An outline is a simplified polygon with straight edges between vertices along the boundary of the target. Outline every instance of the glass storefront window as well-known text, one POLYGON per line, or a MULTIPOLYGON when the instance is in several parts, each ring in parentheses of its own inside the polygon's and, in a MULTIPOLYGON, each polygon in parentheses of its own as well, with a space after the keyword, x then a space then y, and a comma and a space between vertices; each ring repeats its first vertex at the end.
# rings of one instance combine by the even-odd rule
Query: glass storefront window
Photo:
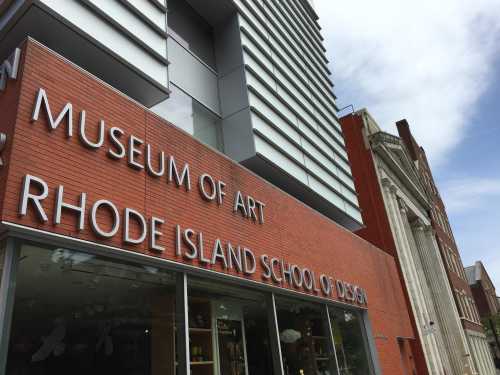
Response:
MULTIPOLYGON (((177 371, 177 338, 176 321, 183 321, 184 317, 176 317, 176 274, 156 267, 132 263, 68 249, 40 247, 26 242, 20 247, 7 362, 7 375, 117 374, 124 375, 175 375, 177 371)), ((288 297, 276 296, 277 332, 272 330, 270 294, 239 286, 234 286, 196 277, 189 276, 187 311, 191 375, 273 375, 273 358, 279 358, 277 346, 271 345, 272 337, 280 340, 284 375, 366 375, 371 373, 366 337, 360 313, 355 310, 348 310, 288 297)), ((0 248, 0 277, 3 267, 3 252, 0 248)))
POLYGON ((158 104, 152 108, 154 112, 168 121, 192 135, 201 141, 223 152, 222 134, 221 129, 221 119, 198 102, 185 93, 173 84, 170 84, 171 93, 169 98, 163 102, 158 104))
POLYGON ((342 375, 365 375, 370 373, 370 368, 368 360, 366 341, 363 332, 362 324, 359 312, 330 307, 329 311, 340 373, 342 375))
POLYGON ((315 304, 294 299, 276 298, 276 305, 284 371, 285 375, 332 375, 337 374, 336 370, 335 357, 331 345, 331 337, 326 318, 326 309, 324 305, 315 304))
POLYGON ((24 244, 20 252, 7 367, 7 373, 11 375, 107 374, 133 375, 160 374, 175 375, 175 279, 172 273, 152 267, 132 264, 62 248, 50 249, 24 244))
POLYGON ((264 295, 244 288, 236 288, 206 280, 190 278, 188 283, 189 303, 189 336, 191 360, 191 375, 269 375, 273 374, 272 358, 267 319, 267 308, 264 295))

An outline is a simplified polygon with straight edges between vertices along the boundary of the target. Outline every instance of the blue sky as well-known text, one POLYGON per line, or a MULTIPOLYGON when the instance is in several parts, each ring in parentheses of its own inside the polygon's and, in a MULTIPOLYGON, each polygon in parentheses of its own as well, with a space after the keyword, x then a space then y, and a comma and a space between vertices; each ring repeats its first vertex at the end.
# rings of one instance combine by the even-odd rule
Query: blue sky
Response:
POLYGON ((471 118, 471 126, 461 144, 449 153, 449 161, 443 166, 437 169, 436 176, 448 209, 455 236, 460 249, 464 265, 471 265, 477 260, 482 260, 496 285, 498 295, 500 292, 500 137, 500 55, 495 60, 496 68, 489 88, 477 102, 475 113, 471 118))
POLYGON ((395 133, 395 121, 406 117, 417 140, 426 150, 439 188, 445 202, 464 265, 471 265, 477 260, 482 260, 500 293, 500 5, 499 0, 477 0, 473 2, 461 0, 421 0, 417 2, 406 0, 380 0, 376 2, 357 0, 342 2, 335 0, 313 0, 319 15, 332 70, 339 107, 351 104, 357 109, 366 107, 385 130, 395 133))

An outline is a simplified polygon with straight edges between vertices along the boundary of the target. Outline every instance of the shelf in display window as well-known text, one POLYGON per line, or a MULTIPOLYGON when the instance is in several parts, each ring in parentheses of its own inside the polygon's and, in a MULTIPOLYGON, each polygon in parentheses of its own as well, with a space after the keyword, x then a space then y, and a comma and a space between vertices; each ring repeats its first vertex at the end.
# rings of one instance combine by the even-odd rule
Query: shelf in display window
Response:
POLYGON ((192 366, 207 365, 212 365, 215 363, 212 361, 199 361, 195 362, 190 362, 191 367, 192 366))
POLYGON ((189 328, 189 332, 191 333, 208 334, 212 333, 212 329, 210 328, 196 328, 192 327, 194 328, 189 328))

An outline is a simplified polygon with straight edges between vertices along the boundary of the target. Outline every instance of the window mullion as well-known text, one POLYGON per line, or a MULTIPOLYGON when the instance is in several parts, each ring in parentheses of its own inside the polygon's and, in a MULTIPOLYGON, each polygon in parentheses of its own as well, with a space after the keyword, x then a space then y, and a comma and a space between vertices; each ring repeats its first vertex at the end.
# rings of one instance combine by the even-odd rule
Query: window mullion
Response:
POLYGON ((0 291, 0 374, 4 374, 6 370, 10 333, 15 293, 17 267, 19 255, 19 244, 13 238, 8 238, 5 243, 5 254, 3 272, 1 276, 0 291))
POLYGON ((274 293, 269 293, 267 297, 267 302, 268 324, 270 331, 270 338, 271 344, 273 365, 274 375, 284 375, 284 372, 279 332, 275 297, 274 293))
POLYGON ((176 292, 176 327, 177 351, 178 355, 177 372, 178 375, 190 375, 190 359, 189 336, 188 311, 188 292, 187 277, 186 273, 180 273, 177 275, 176 292))
MULTIPOLYGON (((333 351, 334 360, 336 368, 336 372, 333 368, 332 370, 331 368, 332 374, 334 370, 338 375, 340 375, 340 371, 335 344, 333 328, 331 323, 329 310, 327 305, 324 306, 325 316, 325 322, 327 330, 329 333, 330 340, 328 340, 329 342, 329 349, 332 353, 333 351)), ((332 360, 330 360, 330 363, 332 363, 332 360)))

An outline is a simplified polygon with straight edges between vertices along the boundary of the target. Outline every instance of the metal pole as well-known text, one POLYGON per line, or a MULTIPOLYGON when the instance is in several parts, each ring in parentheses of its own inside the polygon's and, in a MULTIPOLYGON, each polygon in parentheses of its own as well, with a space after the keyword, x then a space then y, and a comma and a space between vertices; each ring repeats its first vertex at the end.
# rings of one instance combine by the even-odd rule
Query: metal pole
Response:
POLYGON ((177 375, 190 375, 190 359, 189 336, 188 309, 188 294, 187 277, 186 273, 177 273, 176 292, 176 334, 178 353, 177 375))
MULTIPOLYGON (((333 357, 332 359, 334 360, 336 369, 331 368, 331 371, 332 375, 335 371, 338 375, 340 375, 340 371, 339 366, 336 350, 334 336, 333 328, 331 324, 330 314, 329 312, 328 305, 324 304, 324 308, 326 319, 325 325, 330 338, 329 343, 329 348, 330 352, 333 352, 333 357)), ((330 360, 331 364, 332 360, 330 360)))
POLYGON ((270 332, 270 340, 274 373, 274 375, 284 375, 284 371, 282 357, 277 317, 277 313, 275 301, 275 297, 274 293, 268 293, 266 306, 267 304, 268 325, 270 332))
POLYGON ((6 373, 6 368, 10 335, 10 329, 12 318, 13 309, 15 294, 16 279, 19 251, 17 242, 13 238, 8 238, 5 243, 5 255, 3 272, 1 276, 0 293, 0 374, 3 375, 6 373))
POLYGON ((361 311, 356 314, 360 319, 360 325, 361 331, 363 336, 367 355, 367 359, 369 363, 370 371, 373 374, 378 375, 382 374, 378 359, 378 355, 375 342, 373 335, 370 321, 368 315, 368 311, 361 311))

